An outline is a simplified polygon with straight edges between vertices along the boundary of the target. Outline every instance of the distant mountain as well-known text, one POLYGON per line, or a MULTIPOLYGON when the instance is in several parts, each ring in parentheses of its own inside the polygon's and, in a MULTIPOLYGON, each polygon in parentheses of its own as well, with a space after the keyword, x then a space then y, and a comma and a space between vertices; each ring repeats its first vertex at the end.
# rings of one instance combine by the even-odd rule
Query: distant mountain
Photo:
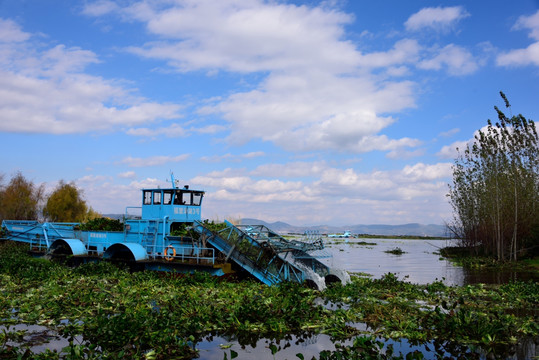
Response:
POLYGON ((124 214, 102 214, 102 216, 108 218, 116 220, 123 220, 124 216, 124 214))
MULTIPOLYGON (((343 233, 346 229, 355 234, 382 235, 392 236, 402 235, 442 237, 447 236, 446 226, 442 225, 431 224, 427 225, 416 223, 397 225, 380 225, 376 224, 370 225, 332 226, 327 225, 309 226, 295 226, 281 221, 270 223, 258 219, 248 218, 244 218, 239 221, 243 225, 264 225, 270 229, 280 234, 297 233, 301 234, 308 230, 316 230, 323 234, 343 233)), ((103 216, 115 219, 123 220, 123 214, 104 214, 103 216)))
POLYGON ((348 230, 355 234, 383 235, 394 236, 401 235, 424 236, 447 236, 446 228, 444 225, 430 224, 426 225, 417 223, 404 224, 400 225, 381 225, 377 224, 369 225, 331 226, 327 225, 311 226, 296 226, 281 222, 268 223, 259 219, 245 218, 240 220, 242 225, 264 225, 272 230, 282 234, 287 233, 302 233, 307 230, 318 230, 321 234, 340 233, 348 230))

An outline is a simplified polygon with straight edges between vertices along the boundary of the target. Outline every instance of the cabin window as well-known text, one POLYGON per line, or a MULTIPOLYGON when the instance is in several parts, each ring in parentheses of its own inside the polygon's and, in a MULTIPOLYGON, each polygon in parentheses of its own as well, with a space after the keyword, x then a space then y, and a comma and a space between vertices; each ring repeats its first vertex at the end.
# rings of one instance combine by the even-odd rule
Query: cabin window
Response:
POLYGON ((202 197, 203 193, 199 192, 195 192, 194 194, 193 192, 193 205, 198 206, 201 204, 202 197))
POLYGON ((188 192, 177 190, 175 195, 174 204, 177 205, 191 205, 191 192, 188 192))
POLYGON ((177 205, 182 205, 182 198, 181 191, 177 190, 176 189, 174 200, 174 204, 177 205))
POLYGON ((151 205, 152 197, 152 192, 150 191, 144 191, 143 194, 143 204, 146 205, 151 205))
POLYGON ((154 194, 154 204, 161 204, 161 192, 159 191, 155 191, 154 194))
POLYGON ((170 190, 165 190, 163 193, 163 203, 164 205, 168 205, 172 203, 173 192, 170 190))
POLYGON ((182 200, 183 204, 187 205, 191 205, 191 193, 189 192, 183 192, 182 195, 182 200))

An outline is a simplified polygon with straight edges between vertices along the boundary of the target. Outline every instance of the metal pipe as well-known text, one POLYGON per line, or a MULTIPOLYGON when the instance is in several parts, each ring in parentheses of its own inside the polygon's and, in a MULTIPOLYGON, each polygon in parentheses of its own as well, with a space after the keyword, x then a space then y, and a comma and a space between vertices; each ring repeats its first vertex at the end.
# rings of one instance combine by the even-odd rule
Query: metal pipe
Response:
POLYGON ((165 245, 166 227, 166 223, 169 217, 168 215, 165 215, 163 219, 163 228, 162 245, 162 254, 164 254, 165 249, 165 245))
POLYGON ((42 229, 43 227, 43 233, 46 241, 47 251, 50 247, 49 241, 48 237, 47 230, 49 226, 49 224, 48 223, 44 223, 42 229))

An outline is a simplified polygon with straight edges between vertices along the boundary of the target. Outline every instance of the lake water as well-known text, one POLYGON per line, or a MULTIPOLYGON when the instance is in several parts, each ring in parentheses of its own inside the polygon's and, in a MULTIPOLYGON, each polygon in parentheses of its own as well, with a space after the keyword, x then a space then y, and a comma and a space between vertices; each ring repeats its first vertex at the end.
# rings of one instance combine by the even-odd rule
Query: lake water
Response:
POLYGON ((414 283, 425 284, 440 280, 449 285, 462 285, 466 279, 462 268, 454 265, 449 261, 441 258, 437 253, 440 248, 453 245, 450 240, 410 240, 388 239, 357 239, 353 238, 331 243, 326 246, 333 256, 328 259, 324 259, 325 263, 331 267, 341 268, 350 272, 370 274, 374 278, 379 278, 388 272, 395 273, 399 279, 414 283), (391 254, 386 252, 397 248, 401 249, 404 253, 400 255, 391 254), (372 243, 376 245, 359 245, 360 242, 372 243))
MULTIPOLYGON (((331 267, 341 268, 350 272, 366 273, 375 278, 379 278, 388 272, 395 273, 399 279, 418 284, 427 284, 438 280, 443 282, 447 285, 462 285, 478 283, 495 284, 506 283, 512 280, 529 280, 532 276, 528 273, 509 271, 475 270, 467 270, 455 265, 450 261, 443 258, 438 253, 440 248, 456 245, 454 240, 412 240, 390 239, 357 239, 341 239, 337 242, 331 241, 326 246, 333 256, 322 261, 331 267), (385 252, 397 248, 401 249, 404 253, 399 256, 385 252), (377 245, 359 245, 360 242, 372 243, 377 245)), ((539 280, 535 276, 534 280, 539 280)))

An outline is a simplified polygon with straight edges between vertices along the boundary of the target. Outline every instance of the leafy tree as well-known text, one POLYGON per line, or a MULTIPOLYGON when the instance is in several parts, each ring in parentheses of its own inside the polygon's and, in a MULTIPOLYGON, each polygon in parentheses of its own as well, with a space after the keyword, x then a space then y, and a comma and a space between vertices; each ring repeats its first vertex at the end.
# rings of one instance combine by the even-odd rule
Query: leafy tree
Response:
POLYGON ((83 219, 81 220, 84 222, 86 222, 97 219, 102 217, 102 216, 99 212, 95 211, 92 207, 89 207, 83 219))
MULTIPOLYGON (((495 105, 499 120, 494 124, 489 120, 485 129, 478 131, 473 143, 468 145, 464 152, 460 152, 453 167, 453 181, 448 195, 455 214, 455 221, 449 228, 465 245, 484 252, 501 260, 514 260, 527 253, 537 251, 539 220, 539 140, 534 121, 520 115, 508 117, 495 105)), ((505 95, 500 92, 506 108, 510 109, 510 105, 505 95)))
POLYGON ((74 183, 65 183, 62 179, 56 188, 49 197, 43 211, 44 216, 51 221, 62 222, 79 222, 85 219, 88 212, 88 208, 83 198, 81 193, 74 183))
POLYGON ((8 185, 0 187, 0 220, 8 219, 15 220, 37 220, 39 212, 39 206, 44 194, 44 185, 36 186, 31 182, 27 180, 19 171, 15 176, 12 177, 8 185))

